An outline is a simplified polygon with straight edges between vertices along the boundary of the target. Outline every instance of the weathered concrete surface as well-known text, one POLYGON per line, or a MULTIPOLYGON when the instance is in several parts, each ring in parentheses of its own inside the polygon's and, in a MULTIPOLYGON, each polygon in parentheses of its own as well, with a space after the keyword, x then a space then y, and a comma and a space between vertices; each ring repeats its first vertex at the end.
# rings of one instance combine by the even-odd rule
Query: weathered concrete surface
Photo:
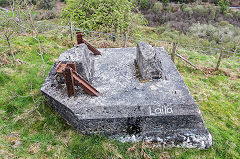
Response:
POLYGON ((162 64, 160 60, 159 54, 157 54, 156 50, 149 44, 145 42, 141 42, 137 44, 137 48, 136 61, 137 67, 140 73, 142 79, 145 80, 163 79, 167 79, 166 78, 163 71, 162 64))
POLYGON ((179 146, 193 148, 193 147, 202 148, 208 148, 212 143, 212 139, 203 120, 201 113, 189 91, 176 68, 166 53, 163 48, 155 48, 158 55, 162 62, 163 70, 166 76, 167 80, 162 79, 141 83, 136 76, 136 72, 134 62, 136 58, 136 48, 111 48, 107 49, 100 49, 102 56, 94 56, 95 62, 95 73, 91 84, 100 92, 99 97, 88 96, 81 91, 77 91, 77 97, 68 97, 65 88, 57 84, 55 77, 56 72, 55 70, 56 64, 54 64, 46 80, 41 89, 43 93, 48 99, 49 105, 59 113, 71 125, 80 132, 84 134, 97 133, 101 133, 124 142, 129 141, 139 141, 143 139, 148 141, 157 142, 155 144, 173 147, 179 146))
POLYGON ((88 49, 86 44, 82 43, 84 44, 80 44, 67 51, 63 52, 60 56, 58 61, 60 62, 60 61, 64 63, 69 62, 76 62, 77 72, 84 77, 87 81, 91 81, 92 77, 93 79, 94 71, 94 56, 92 52, 88 49))

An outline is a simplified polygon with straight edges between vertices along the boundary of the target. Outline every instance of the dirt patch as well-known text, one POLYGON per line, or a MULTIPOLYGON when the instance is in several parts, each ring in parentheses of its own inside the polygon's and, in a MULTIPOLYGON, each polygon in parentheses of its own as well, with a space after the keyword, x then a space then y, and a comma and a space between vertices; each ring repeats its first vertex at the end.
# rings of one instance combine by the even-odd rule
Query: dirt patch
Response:
POLYGON ((232 5, 232 6, 237 7, 239 7, 240 5, 240 4, 239 0, 230 0, 230 1, 232 5))
POLYGON ((0 150, 0 158, 5 159, 10 159, 14 157, 14 155, 5 150, 1 149, 0 150))
POLYGON ((215 68, 205 66, 201 66, 200 68, 202 71, 203 72, 206 74, 207 74, 211 75, 216 74, 215 68))
POLYGON ((64 2, 56 1, 56 3, 53 9, 54 11, 59 13, 66 5, 64 2))
POLYGON ((28 152, 31 154, 35 154, 41 150, 40 145, 39 143, 35 143, 31 145, 30 145, 28 149, 28 152))
POLYGON ((205 66, 201 66, 200 68, 204 74, 209 75, 216 75, 220 73, 222 73, 226 76, 230 77, 232 80, 236 80, 240 78, 239 71, 236 72, 230 69, 225 69, 227 68, 221 69, 220 69, 216 71, 215 68, 205 66))
POLYGON ((235 72, 234 72, 230 69, 225 69, 221 70, 225 76, 227 76, 234 80, 236 80, 240 78, 240 72, 239 71, 235 72))
POLYGON ((0 66, 10 64, 13 62, 11 61, 10 61, 8 57, 6 55, 2 55, 4 56, 0 57, 0 66))

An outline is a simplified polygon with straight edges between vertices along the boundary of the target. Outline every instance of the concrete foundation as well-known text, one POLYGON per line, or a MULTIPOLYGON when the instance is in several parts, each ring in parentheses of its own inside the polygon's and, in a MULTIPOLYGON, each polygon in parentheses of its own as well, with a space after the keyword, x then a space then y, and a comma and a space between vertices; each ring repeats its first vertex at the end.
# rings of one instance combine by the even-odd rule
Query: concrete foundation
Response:
POLYGON ((148 82, 141 82, 137 76, 134 61, 136 58, 136 48, 108 48, 106 49, 99 49, 103 55, 93 57, 95 61, 94 66, 94 74, 91 81, 93 86, 100 92, 99 97, 95 97, 87 95, 79 88, 76 97, 68 97, 65 86, 58 84, 55 78, 56 73, 55 68, 57 63, 53 65, 41 89, 42 93, 47 97, 49 105, 61 115, 72 126, 81 133, 85 134, 100 133, 123 142, 134 142, 144 140, 154 142, 158 145, 170 147, 207 148, 212 145, 212 138, 205 124, 200 111, 179 73, 169 57, 163 48, 154 48, 161 61, 162 70, 167 79, 158 79, 148 82))

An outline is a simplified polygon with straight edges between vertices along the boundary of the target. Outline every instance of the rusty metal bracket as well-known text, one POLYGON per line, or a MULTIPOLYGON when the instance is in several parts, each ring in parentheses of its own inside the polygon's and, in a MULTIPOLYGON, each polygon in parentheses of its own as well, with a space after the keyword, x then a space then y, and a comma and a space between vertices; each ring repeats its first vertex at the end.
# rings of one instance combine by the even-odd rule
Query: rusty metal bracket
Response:
POLYGON ((61 62, 57 65, 56 70, 56 72, 59 74, 63 74, 64 76, 67 89, 67 93, 69 97, 73 95, 75 96, 76 94, 74 86, 79 86, 88 94, 92 96, 98 96, 99 92, 80 75, 77 73, 76 64, 74 63, 68 63, 64 64, 61 62))
POLYGON ((99 51, 90 44, 85 40, 82 38, 82 33, 80 32, 76 32, 77 38, 77 42, 78 44, 85 43, 87 45, 88 49, 92 51, 95 55, 101 55, 101 52, 99 51))
POLYGON ((99 92, 92 86, 80 75, 76 72, 74 71, 72 71, 72 76, 77 84, 78 85, 87 93, 92 96, 98 96, 99 92))
POLYGON ((73 71, 71 67, 65 67, 63 71, 64 76, 67 89, 67 92, 69 97, 73 95, 75 96, 76 93, 74 87, 74 80, 72 75, 73 73, 73 71))
POLYGON ((63 74, 63 70, 66 66, 66 64, 64 64, 61 62, 60 61, 56 67, 56 72, 60 74, 63 74))

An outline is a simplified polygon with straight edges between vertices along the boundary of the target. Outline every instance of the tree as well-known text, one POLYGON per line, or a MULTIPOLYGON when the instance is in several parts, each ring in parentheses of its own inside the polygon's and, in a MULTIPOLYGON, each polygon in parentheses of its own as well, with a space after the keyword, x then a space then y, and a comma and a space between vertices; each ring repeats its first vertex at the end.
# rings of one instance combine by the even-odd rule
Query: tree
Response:
POLYGON ((143 9, 148 9, 150 7, 150 3, 149 0, 140 0, 140 7, 143 9))
POLYGON ((34 4, 29 5, 30 2, 27 0, 21 0, 17 1, 17 0, 12 5, 12 9, 14 14, 15 12, 15 18, 13 18, 13 19, 18 26, 19 27, 27 32, 31 33, 33 39, 37 41, 38 49, 37 51, 39 56, 41 57, 43 70, 43 76, 45 79, 46 75, 46 66, 45 61, 43 56, 44 54, 41 43, 39 30, 39 25, 34 19, 32 15, 36 7, 34 4))
POLYGON ((99 30, 107 32, 126 32, 128 29, 132 14, 131 13, 132 10, 134 5, 128 0, 68 0, 67 3, 67 7, 62 12, 62 17, 68 22, 70 18, 78 27, 79 27, 90 30, 99 30))
POLYGON ((13 52, 12 45, 12 40, 15 36, 18 31, 18 29, 15 22, 14 22, 13 18, 14 18, 12 13, 7 11, 0 11, 0 30, 1 30, 0 34, 0 38, 7 41, 8 49, 9 47, 9 52, 12 57, 13 64, 15 64, 15 56, 13 52))

